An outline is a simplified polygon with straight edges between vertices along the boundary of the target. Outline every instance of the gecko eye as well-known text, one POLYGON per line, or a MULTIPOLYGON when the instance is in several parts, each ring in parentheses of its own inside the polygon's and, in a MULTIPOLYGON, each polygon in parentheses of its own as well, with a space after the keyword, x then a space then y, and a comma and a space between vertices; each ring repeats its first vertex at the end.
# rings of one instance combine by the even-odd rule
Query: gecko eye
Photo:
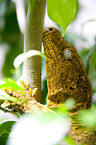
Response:
POLYGON ((63 54, 65 58, 68 58, 72 56, 72 54, 71 50, 67 49, 64 51, 63 50, 63 54))
POLYGON ((49 31, 53 31, 53 28, 49 28, 49 31))

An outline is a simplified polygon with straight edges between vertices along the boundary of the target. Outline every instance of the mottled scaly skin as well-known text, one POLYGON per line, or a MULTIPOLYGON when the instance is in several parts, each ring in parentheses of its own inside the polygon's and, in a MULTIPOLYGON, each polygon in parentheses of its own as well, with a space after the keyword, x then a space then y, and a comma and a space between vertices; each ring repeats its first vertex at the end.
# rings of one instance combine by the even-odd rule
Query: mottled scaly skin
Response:
POLYGON ((76 106, 73 108, 76 109, 85 108, 89 108, 91 107, 92 97, 92 89, 91 84, 86 72, 84 65, 81 60, 80 56, 78 54, 76 49, 65 40, 66 39, 62 37, 60 33, 56 28, 51 27, 46 29, 45 29, 43 33, 43 42, 45 54, 48 58, 46 62, 47 83, 48 89, 48 94, 47 99, 48 105, 49 107, 60 104, 64 103, 68 98, 74 98, 76 103, 76 106), (73 54, 68 58, 65 58, 63 54, 63 52, 66 50, 71 50, 69 51, 73 54))

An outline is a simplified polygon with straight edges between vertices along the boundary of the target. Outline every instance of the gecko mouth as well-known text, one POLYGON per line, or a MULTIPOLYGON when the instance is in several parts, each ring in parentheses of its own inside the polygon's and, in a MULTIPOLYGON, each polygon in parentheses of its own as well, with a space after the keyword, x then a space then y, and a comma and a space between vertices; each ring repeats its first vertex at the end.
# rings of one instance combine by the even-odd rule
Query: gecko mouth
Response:
MULTIPOLYGON (((43 40, 45 36, 46 38, 46 33, 49 33, 49 35, 51 31, 51 35, 54 35, 55 32, 53 27, 49 27, 51 28, 48 28, 44 30, 43 31, 43 40)), ((62 63, 58 57, 58 55, 55 50, 53 46, 52 47, 52 48, 56 57, 58 61, 62 64, 62 63)))

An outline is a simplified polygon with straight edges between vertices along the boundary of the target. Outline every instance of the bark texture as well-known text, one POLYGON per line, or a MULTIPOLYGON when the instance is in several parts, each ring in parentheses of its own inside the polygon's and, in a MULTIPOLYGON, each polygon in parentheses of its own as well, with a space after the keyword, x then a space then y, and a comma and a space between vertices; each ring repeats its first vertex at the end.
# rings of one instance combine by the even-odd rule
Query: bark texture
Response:
MULTIPOLYGON (((24 52, 26 52, 30 50, 37 50, 41 51, 42 37, 43 32, 44 20, 46 4, 46 0, 35 0, 33 4, 32 10, 30 9, 30 5, 29 7, 27 15, 26 22, 24 38, 24 52)), ((40 102, 42 102, 41 91, 41 57, 39 56, 34 56, 32 57, 27 59, 24 63, 23 67, 23 71, 21 79, 29 83, 32 89, 34 88, 38 88, 38 90, 37 97, 35 99, 40 102)))

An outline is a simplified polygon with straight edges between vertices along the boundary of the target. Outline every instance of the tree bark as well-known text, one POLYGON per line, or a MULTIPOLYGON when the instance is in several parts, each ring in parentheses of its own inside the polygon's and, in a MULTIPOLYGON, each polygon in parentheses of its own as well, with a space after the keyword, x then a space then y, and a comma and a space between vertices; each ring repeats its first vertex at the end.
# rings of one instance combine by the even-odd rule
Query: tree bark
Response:
MULTIPOLYGON (((42 38, 43 32, 44 20, 46 4, 46 0, 35 0, 32 7, 32 9, 31 11, 30 4, 29 5, 26 21, 25 31, 24 36, 24 52, 26 52, 30 50, 37 50, 41 51, 42 38)), ((42 102, 41 89, 41 60, 40 56, 34 56, 30 58, 26 59, 23 65, 23 71, 21 79, 29 83, 31 88, 38 88, 37 93, 37 95, 35 99, 40 102, 42 102)))

